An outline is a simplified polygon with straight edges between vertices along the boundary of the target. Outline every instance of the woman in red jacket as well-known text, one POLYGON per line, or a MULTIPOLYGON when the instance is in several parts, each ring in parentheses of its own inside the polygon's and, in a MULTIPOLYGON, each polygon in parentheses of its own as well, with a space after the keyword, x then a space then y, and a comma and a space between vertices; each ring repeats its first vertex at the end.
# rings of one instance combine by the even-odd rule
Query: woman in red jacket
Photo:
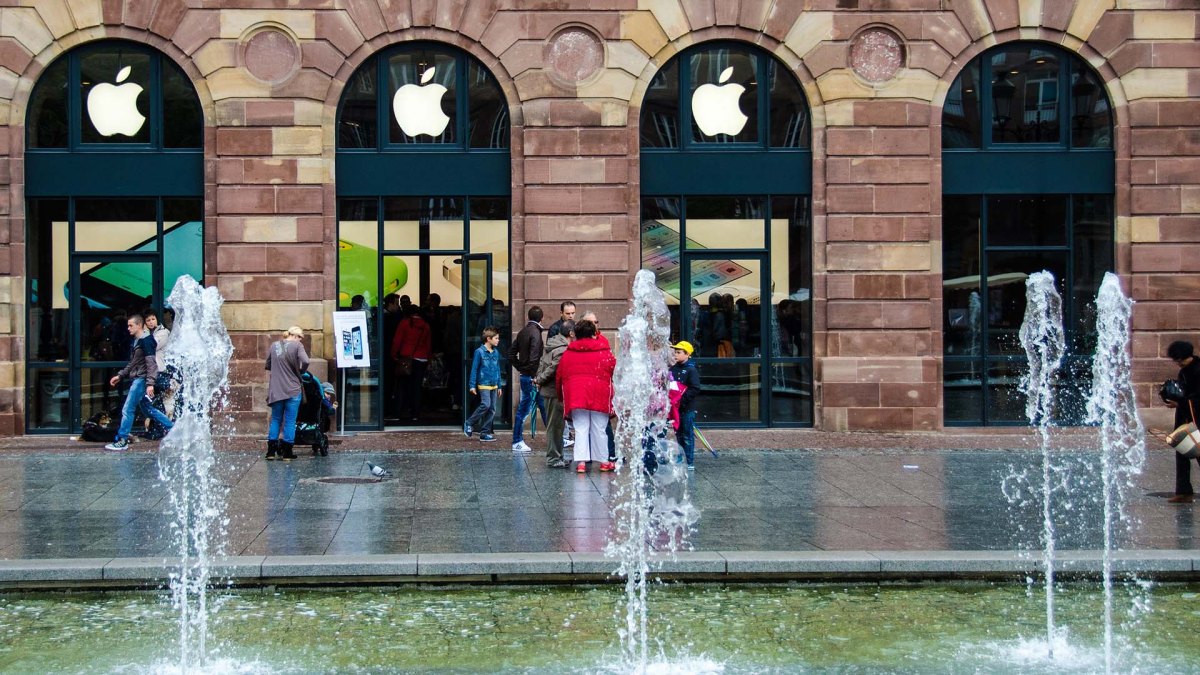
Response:
POLYGON ((608 460, 606 426, 612 411, 613 386, 612 378, 616 363, 607 339, 599 335, 595 322, 585 319, 575 324, 576 338, 562 355, 556 375, 556 386, 559 398, 562 402, 565 416, 572 420, 576 434, 574 450, 578 474, 586 473, 588 460, 600 462, 600 471, 612 471, 616 465, 608 460))

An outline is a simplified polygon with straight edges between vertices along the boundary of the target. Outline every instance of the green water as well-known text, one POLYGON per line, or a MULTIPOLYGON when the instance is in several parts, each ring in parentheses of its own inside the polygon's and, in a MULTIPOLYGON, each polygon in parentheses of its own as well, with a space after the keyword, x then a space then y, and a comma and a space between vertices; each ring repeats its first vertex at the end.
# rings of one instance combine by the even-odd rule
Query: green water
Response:
MULTIPOLYGON (((652 631, 662 650, 648 672, 983 673, 1104 672, 1102 599, 1095 585, 1064 585, 1058 596, 1057 617, 1065 632, 1052 662, 1045 659, 1043 598, 1040 590, 1016 585, 795 585, 767 586, 660 585, 651 592, 652 631)), ((605 587, 550 587, 360 588, 336 590, 244 590, 215 593, 209 672, 307 673, 312 672, 621 672, 617 615, 623 609, 621 588, 605 587)), ((0 594, 0 672, 42 673, 165 672, 176 660, 177 625, 169 599, 158 593, 0 594)), ((1117 644, 1114 672, 1195 673, 1200 669, 1200 586, 1166 584, 1148 588, 1120 587, 1115 604, 1117 644)))

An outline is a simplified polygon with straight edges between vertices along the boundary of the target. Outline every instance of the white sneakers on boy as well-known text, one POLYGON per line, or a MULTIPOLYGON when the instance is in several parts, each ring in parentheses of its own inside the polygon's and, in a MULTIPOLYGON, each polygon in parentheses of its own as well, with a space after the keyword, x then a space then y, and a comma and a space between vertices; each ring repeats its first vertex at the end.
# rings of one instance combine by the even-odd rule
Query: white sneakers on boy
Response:
POLYGON ((532 448, 529 446, 522 440, 512 445, 512 449, 514 453, 519 454, 528 454, 532 452, 532 448))

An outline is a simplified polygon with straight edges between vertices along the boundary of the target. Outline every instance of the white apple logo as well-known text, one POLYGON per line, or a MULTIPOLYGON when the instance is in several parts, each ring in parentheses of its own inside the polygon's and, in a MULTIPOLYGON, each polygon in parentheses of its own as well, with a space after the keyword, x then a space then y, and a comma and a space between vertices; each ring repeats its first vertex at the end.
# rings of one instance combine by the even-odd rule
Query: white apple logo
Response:
POLYGON ((730 79, 734 68, 731 66, 722 71, 719 79, 720 85, 706 84, 697 88, 692 97, 692 114, 703 135, 714 136, 721 133, 736 136, 744 127, 749 118, 740 109, 739 100, 746 88, 739 84, 723 84, 730 79))
POLYGON ((427 85, 434 75, 435 69, 431 66, 421 76, 421 85, 407 84, 399 88, 394 96, 393 103, 394 116, 402 131, 411 138, 423 134, 436 137, 442 134, 451 119, 442 112, 441 100, 448 90, 445 86, 438 84, 427 85))
MULTIPOLYGON (((137 111, 136 100, 144 88, 133 82, 117 85, 106 83, 99 83, 90 90, 87 100, 88 113, 93 125, 102 136, 108 137, 117 134, 128 136, 135 136, 147 119, 137 111)), ((131 74, 131 66, 126 66, 117 73, 116 83, 124 82, 131 74)))

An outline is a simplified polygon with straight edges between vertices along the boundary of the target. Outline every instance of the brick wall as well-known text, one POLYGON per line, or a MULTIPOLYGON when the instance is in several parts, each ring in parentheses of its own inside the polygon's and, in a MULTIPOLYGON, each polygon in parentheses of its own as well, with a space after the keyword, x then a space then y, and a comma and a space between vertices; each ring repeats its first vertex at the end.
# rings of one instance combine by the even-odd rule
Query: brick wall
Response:
MULTIPOLYGON (((1153 404, 1153 384, 1171 373, 1164 345, 1200 330, 1200 169, 1200 51, 1195 47, 1200 15, 1190 0, 974 0, 807 0, 803 3, 760 0, 571 0, 498 3, 493 0, 301 0, 282 10, 266 0, 191 3, 180 0, 40 0, 32 6, 0 7, 0 117, 8 124, 0 140, 0 273, 0 434, 22 433, 24 385, 23 124, 31 86, 45 65, 74 45, 108 36, 133 39, 156 47, 180 64, 195 83, 206 114, 206 281, 221 288, 235 348, 233 400, 243 429, 262 425, 262 354, 271 332, 298 323, 313 335, 309 349, 317 356, 332 356, 324 335, 335 298, 334 129, 338 97, 356 67, 384 46, 413 39, 441 41, 464 49, 482 61, 498 79, 513 111, 513 312, 571 296, 611 326, 624 312, 629 280, 638 263, 638 106, 651 77, 677 51, 700 41, 726 37, 760 44, 793 70, 809 98, 814 118, 814 327, 819 427, 830 429, 934 429, 941 426, 940 114, 947 88, 964 64, 992 44, 1018 39, 1048 40, 1079 54, 1102 74, 1117 112, 1117 267, 1137 300, 1134 345, 1141 402, 1153 404), (884 81, 868 81, 849 66, 854 38, 874 25, 888 28, 904 47, 904 67, 884 81), (574 31, 571 44, 593 37, 599 62, 558 50, 563 32, 574 31)), ((1147 421, 1161 424, 1161 410, 1147 410, 1147 421)))

